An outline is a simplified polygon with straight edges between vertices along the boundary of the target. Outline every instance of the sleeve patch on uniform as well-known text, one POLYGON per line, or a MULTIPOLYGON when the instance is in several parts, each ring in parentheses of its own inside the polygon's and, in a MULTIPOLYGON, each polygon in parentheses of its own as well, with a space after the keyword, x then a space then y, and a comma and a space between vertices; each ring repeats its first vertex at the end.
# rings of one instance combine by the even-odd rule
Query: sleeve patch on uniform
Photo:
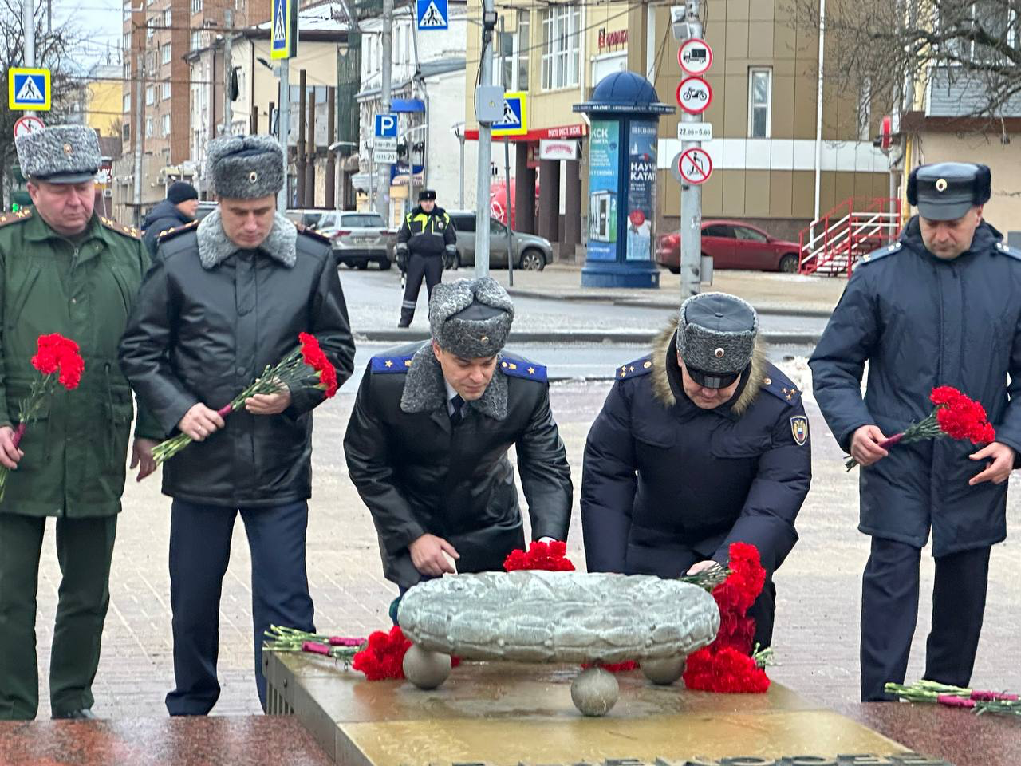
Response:
POLYGON ((803 416, 790 417, 790 422, 792 435, 797 445, 802 446, 808 441, 809 435, 809 425, 807 417, 803 416))

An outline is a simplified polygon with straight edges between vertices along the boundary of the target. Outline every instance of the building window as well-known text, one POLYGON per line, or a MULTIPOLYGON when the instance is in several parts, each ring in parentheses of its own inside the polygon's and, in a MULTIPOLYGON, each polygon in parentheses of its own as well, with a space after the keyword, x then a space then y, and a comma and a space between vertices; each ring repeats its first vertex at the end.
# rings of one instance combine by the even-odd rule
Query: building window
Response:
POLYGON ((772 70, 768 68, 754 68, 749 70, 749 121, 748 134, 750 138, 770 138, 771 124, 771 115, 770 111, 771 97, 771 80, 772 70))
POLYGON ((131 124, 126 122, 122 127, 122 140, 125 142, 129 142, 131 138, 131 124))
POLYGON ((192 14, 202 13, 203 8, 203 0, 191 0, 191 10, 192 14))
POLYGON ((164 27, 168 28, 171 26, 172 18, 172 12, 170 8, 168 8, 163 11, 163 16, 162 23, 164 27))
POLYGON ((161 47, 161 59, 163 64, 169 64, 171 61, 171 44, 167 44, 161 47))
POLYGON ((131 108, 131 98, 130 93, 126 93, 123 97, 123 112, 126 113, 130 112, 131 108))
POLYGON ((145 131, 146 137, 152 137, 153 133, 153 125, 152 118, 146 118, 146 127, 145 131))
POLYGON ((190 49, 194 51, 201 48, 201 32, 197 31, 192 31, 191 38, 190 49))
POLYGON ((168 81, 162 83, 161 88, 162 92, 161 97, 163 101, 169 101, 171 98, 171 83, 168 81))
POLYGON ((145 100, 146 105, 149 106, 153 105, 154 101, 154 86, 150 85, 146 87, 145 100))
POLYGON ((497 71, 502 73, 502 82, 508 91, 528 91, 530 47, 529 43, 530 35, 530 11, 520 9, 517 13, 517 29, 515 33, 505 33, 500 35, 499 48, 499 59, 497 65, 497 71))
POLYGON ((554 90, 578 86, 579 63, 580 11, 579 6, 556 6, 547 10, 543 22, 542 82, 544 90, 554 90))
POLYGON ((162 115, 161 124, 161 135, 165 137, 166 136, 170 135, 171 129, 171 118, 169 114, 162 115))
POLYGON ((155 31, 155 17, 147 19, 146 26, 146 38, 147 40, 151 39, 154 35, 155 31))

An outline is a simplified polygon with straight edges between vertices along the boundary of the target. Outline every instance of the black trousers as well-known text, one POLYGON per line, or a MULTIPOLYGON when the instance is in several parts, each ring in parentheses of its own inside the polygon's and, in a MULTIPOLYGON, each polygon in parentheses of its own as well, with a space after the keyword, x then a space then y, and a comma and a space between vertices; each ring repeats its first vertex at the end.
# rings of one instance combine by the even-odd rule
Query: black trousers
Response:
POLYGON ((408 260, 405 287, 400 315, 400 325, 405 326, 410 325, 415 312, 423 276, 427 285, 428 295, 431 299, 433 289, 442 279, 444 259, 442 255, 431 255, 427 256, 411 253, 408 260))
MULTIPOLYGON (((861 695, 863 701, 892 700, 883 690, 887 682, 904 683, 912 640, 916 625, 920 585, 920 549, 904 543, 873 537, 870 556, 862 580, 861 637, 861 695)), ((935 579, 932 598, 932 627, 927 641, 924 679, 967 688, 970 681, 981 631, 985 606, 990 548, 984 547, 935 558, 935 579)))
POLYGON ((239 511, 244 523, 251 553, 251 577, 255 680, 260 701, 265 710, 266 684, 262 669, 262 648, 265 632, 272 624, 313 632, 313 610, 306 573, 306 536, 308 508, 304 501, 269 507, 235 509, 173 500, 171 513, 170 562, 172 626, 174 645, 175 689, 165 697, 169 715, 207 715, 221 694, 216 672, 219 648, 219 609, 222 584, 229 562, 233 528, 239 511))

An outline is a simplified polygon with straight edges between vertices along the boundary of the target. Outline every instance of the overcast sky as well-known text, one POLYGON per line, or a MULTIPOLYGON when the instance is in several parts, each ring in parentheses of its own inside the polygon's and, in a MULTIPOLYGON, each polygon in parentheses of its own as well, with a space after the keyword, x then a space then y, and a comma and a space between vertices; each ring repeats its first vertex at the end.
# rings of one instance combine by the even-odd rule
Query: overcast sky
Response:
MULTIPOLYGON (((119 51, 123 35, 122 29, 123 19, 123 0, 52 0, 53 27, 68 22, 83 39, 80 45, 81 56, 78 62, 85 71, 94 64, 105 60, 108 52, 116 56, 119 51)), ((38 3, 42 3, 46 0, 34 0, 38 3)), ((140 3, 145 0, 133 0, 140 3)))

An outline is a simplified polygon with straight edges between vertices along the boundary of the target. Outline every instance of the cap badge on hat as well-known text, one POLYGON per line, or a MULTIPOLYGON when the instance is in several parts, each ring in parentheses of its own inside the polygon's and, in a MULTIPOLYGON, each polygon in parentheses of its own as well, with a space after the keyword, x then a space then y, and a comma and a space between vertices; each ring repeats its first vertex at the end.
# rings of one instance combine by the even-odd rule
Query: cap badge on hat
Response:
POLYGON ((250 183, 254 184, 258 182, 259 176, 257 171, 251 171, 249 175, 249 179, 250 183))
POLYGON ((480 342, 486 343, 489 339, 488 336, 484 335, 480 337, 480 342))
POLYGON ((935 183, 935 187, 936 191, 941 193, 947 190, 948 186, 947 180, 943 178, 939 178, 935 183))
POLYGON ((716 348, 714 352, 715 357, 718 358, 723 358, 725 354, 725 352, 723 348, 716 348))
POLYGON ((70 156, 73 152, 73 148, 71 144, 66 142, 63 146, 63 151, 64 151, 66 155, 70 156))

